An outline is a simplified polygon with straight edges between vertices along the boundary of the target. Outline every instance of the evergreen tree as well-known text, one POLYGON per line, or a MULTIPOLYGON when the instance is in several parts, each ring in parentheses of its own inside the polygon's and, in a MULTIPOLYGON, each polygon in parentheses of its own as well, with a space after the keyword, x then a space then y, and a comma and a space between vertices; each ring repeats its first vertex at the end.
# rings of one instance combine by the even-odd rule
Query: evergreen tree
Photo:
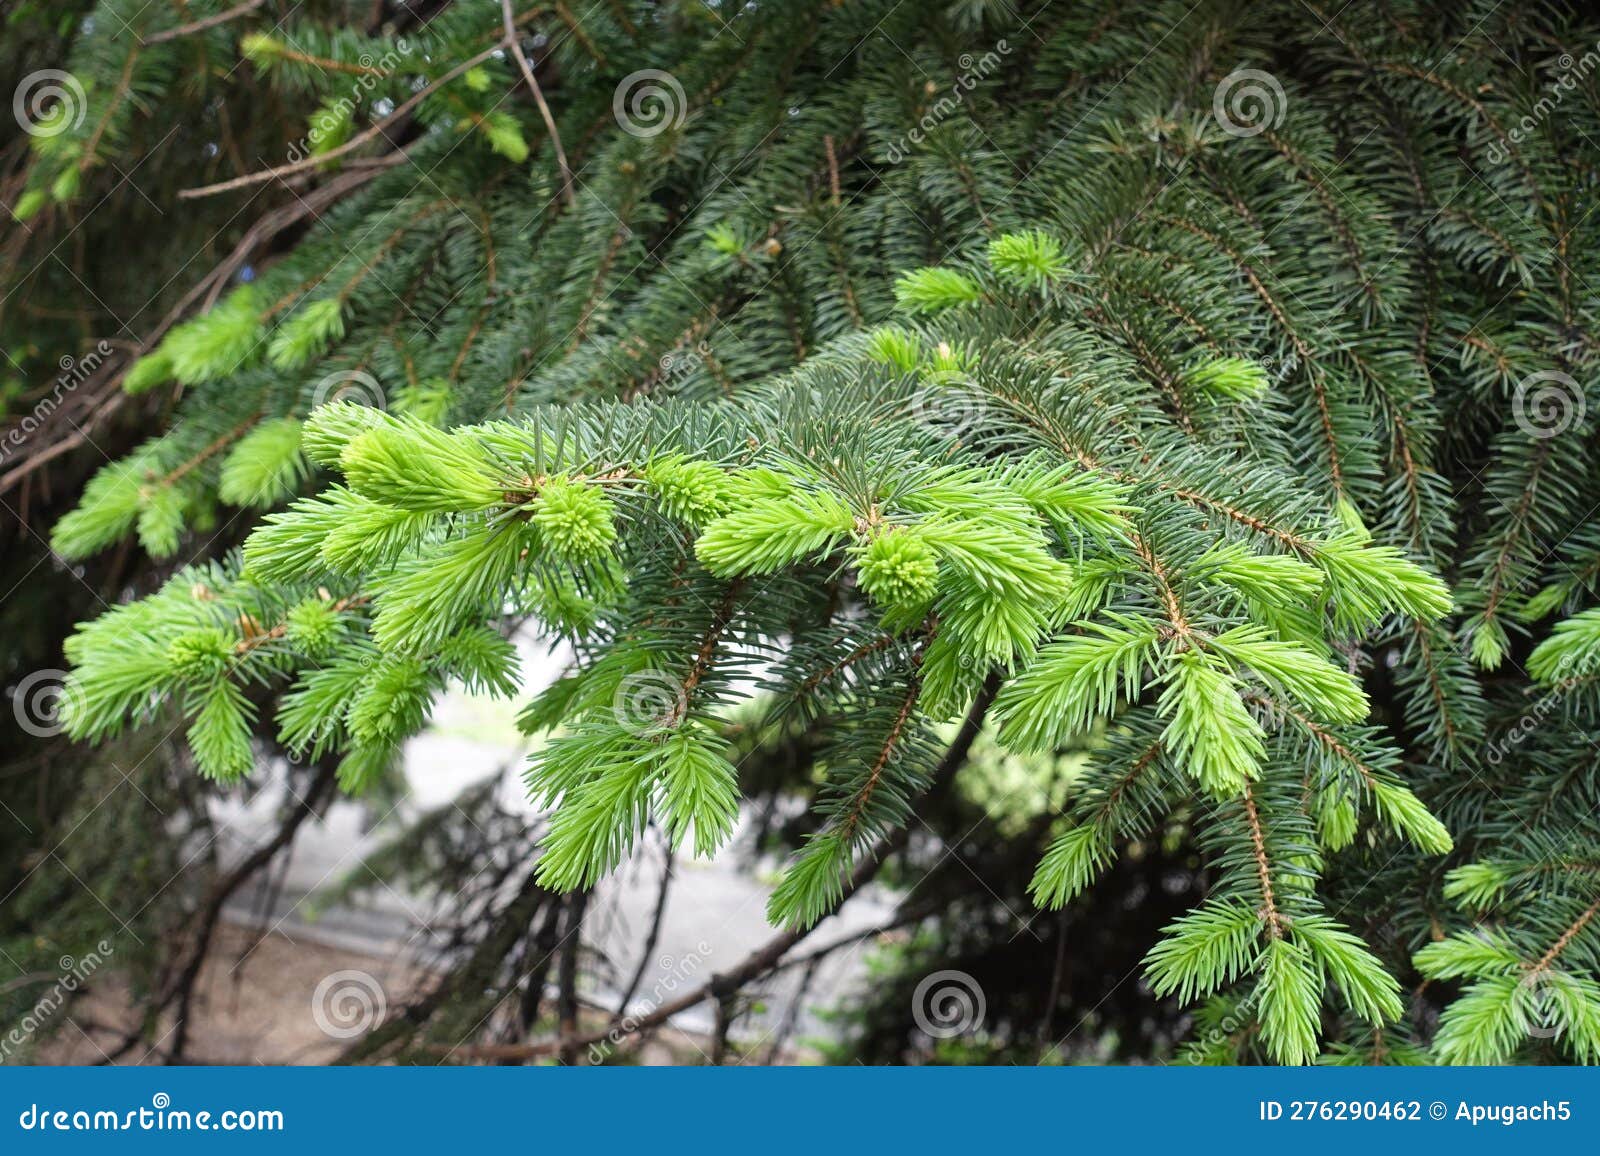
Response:
MULTIPOLYGON (((273 187, 339 191, 291 249, 115 366, 127 395, 172 399, 164 429, 97 473, 52 534, 56 553, 80 561, 132 540, 153 560, 213 554, 77 629, 64 719, 74 738, 104 743, 132 724, 181 719, 198 772, 225 785, 249 776, 266 743, 332 766, 345 792, 379 791, 447 684, 514 697, 522 688, 508 630, 529 620, 573 646, 578 663, 520 716, 548 739, 527 769, 529 796, 552 809, 531 885, 547 896, 591 888, 656 828, 685 853, 709 856, 728 841, 740 802, 740 730, 803 736, 815 782, 810 830, 772 894, 771 921, 796 933, 824 918, 894 850, 974 726, 1042 766, 1064 748, 1086 751, 1027 889, 1040 908, 1072 905, 1136 844, 1192 838, 1206 860, 1207 893, 1142 950, 1150 992, 1200 1006, 1189 1058, 1210 1062, 1599 1059, 1600 543, 1594 425, 1583 392, 1593 366, 1591 215, 1600 30, 1580 12, 1525 4, 1151 4, 599 3, 587 11, 446 3, 361 32, 344 9, 100 0, 65 60, 79 87, 40 110, 11 212, 28 226, 83 207, 86 175, 133 164, 169 89, 242 87, 304 116, 303 140, 177 196, 206 205, 273 187), (240 551, 207 550, 218 529, 254 520, 240 551)), ((194 107, 187 148, 220 150, 222 96, 194 107)))

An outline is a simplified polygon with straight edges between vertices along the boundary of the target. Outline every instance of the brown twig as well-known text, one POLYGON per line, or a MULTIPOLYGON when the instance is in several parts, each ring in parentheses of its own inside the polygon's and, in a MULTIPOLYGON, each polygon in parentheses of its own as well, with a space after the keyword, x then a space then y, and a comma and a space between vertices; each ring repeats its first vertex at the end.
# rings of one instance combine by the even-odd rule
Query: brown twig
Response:
POLYGON ((1283 937, 1282 918, 1278 910, 1274 894, 1264 834, 1251 789, 1247 785, 1242 793, 1263 900, 1263 910, 1269 933, 1274 940, 1283 937))
POLYGON ((336 148, 324 153, 306 157, 300 161, 248 174, 215 184, 179 190, 179 199, 199 199, 310 170, 348 154, 375 139, 441 87, 488 59, 503 48, 503 43, 498 43, 465 60, 419 91, 396 108, 391 114, 336 148))
POLYGON ((206 30, 247 14, 264 5, 267 0, 246 0, 244 2, 217 14, 166 30, 141 39, 141 43, 147 46, 166 42, 206 30))
POLYGON ((714 611, 712 619, 702 639, 690 671, 681 685, 681 692, 666 724, 675 728, 684 721, 698 686, 710 669, 717 645, 733 619, 738 597, 744 586, 744 579, 737 579, 729 584, 722 601, 714 611))
POLYGON ((568 914, 564 948, 558 966, 558 1021, 563 1042, 559 1054, 562 1065, 575 1067, 580 1057, 580 1044, 572 1042, 577 1030, 579 1006, 577 990, 578 965, 582 944, 582 925, 589 892, 579 890, 568 899, 567 906, 568 914))
POLYGON ((1568 927, 1530 971, 1529 976, 1538 976, 1549 970, 1555 961, 1566 949, 1587 924, 1600 914, 1600 900, 1595 901, 1568 927))
POLYGON ((655 952, 664 920, 664 915, 674 875, 674 850, 669 841, 665 849, 661 880, 650 927, 640 955, 640 959, 629 983, 618 1000, 613 1018, 613 1027, 625 1020, 628 1007, 638 992, 646 972, 655 959, 655 952))
POLYGON ((532 93, 549 135, 562 176, 564 201, 569 207, 574 203, 573 176, 551 111, 545 99, 532 67, 523 50, 515 26, 511 0, 502 0, 502 11, 507 45, 517 62, 524 78, 532 93))
POLYGON ((169 1062, 180 1062, 187 1037, 191 1005, 197 981, 207 959, 213 935, 227 900, 262 867, 292 841, 302 824, 315 813, 326 795, 330 794, 335 782, 335 765, 330 762, 320 768, 303 796, 297 796, 294 808, 272 837, 249 855, 215 886, 196 922, 198 929, 194 947, 186 964, 174 983, 162 996, 158 1008, 177 1000, 177 1011, 167 1055, 169 1062))
MULTIPOLYGON (((163 335, 197 304, 202 312, 213 304, 232 275, 261 244, 307 216, 313 216, 346 193, 374 178, 382 170, 406 159, 404 151, 378 158, 361 171, 346 173, 256 220, 227 257, 196 283, 144 339, 141 349, 153 349, 163 335)), ((0 495, 9 492, 53 459, 87 443, 92 432, 127 401, 129 395, 116 388, 131 361, 108 362, 78 390, 89 410, 73 426, 73 431, 27 457, 0 475, 0 495)))

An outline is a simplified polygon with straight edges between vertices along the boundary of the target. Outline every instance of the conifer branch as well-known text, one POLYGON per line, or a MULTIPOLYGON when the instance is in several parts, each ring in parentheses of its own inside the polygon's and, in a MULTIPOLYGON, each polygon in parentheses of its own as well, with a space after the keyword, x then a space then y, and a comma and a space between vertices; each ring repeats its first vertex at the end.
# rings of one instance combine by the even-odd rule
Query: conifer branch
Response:
POLYGON ((1537 976, 1546 973, 1573 941, 1600 912, 1600 899, 1597 899, 1578 916, 1561 934, 1538 960, 1530 970, 1529 976, 1537 976))
POLYGON ((711 668, 716 649, 724 633, 733 620, 735 607, 744 585, 743 579, 729 583, 723 598, 714 611, 711 622, 702 638, 689 671, 681 685, 682 692, 668 717, 667 726, 675 727, 682 722, 702 680, 711 668))
POLYGON ((259 421, 259 415, 253 415, 221 434, 177 466, 154 482, 157 487, 169 487, 200 466, 237 440, 259 421))
MULTIPOLYGON (((1203 850, 1213 887, 1150 947, 1151 985, 1218 1016, 1249 1009, 1261 1030, 1193 1051, 1213 1060, 1418 1057, 1382 959, 1398 964, 1422 936, 1425 989, 1416 1022, 1440 1022, 1425 1059, 1600 1058, 1600 990, 1574 974, 1553 1044, 1512 1037, 1529 960, 1565 977, 1593 930, 1585 862, 1600 654, 1592 416, 1580 395, 1599 349, 1581 302, 1600 234, 1576 190, 1593 184, 1597 110, 1570 98, 1550 117, 1507 63, 1594 44, 1587 17, 1518 12, 1471 29, 1431 12, 1314 30, 1300 5, 1258 5, 1152 47, 1131 90, 1123 50, 1143 16, 1047 5, 1024 52, 989 57, 953 103, 906 91, 894 44, 918 60, 977 45, 967 16, 900 11, 839 62, 861 13, 821 0, 747 7, 735 37, 646 2, 532 9, 446 3, 363 31, 291 12, 283 38, 235 35, 256 8, 229 0, 140 44, 108 20, 122 0, 95 0, 69 58, 93 98, 83 130, 21 143, 6 198, 30 224, 5 243, 9 336, 29 378, 9 407, 33 440, 2 468, 90 584, 138 591, 66 641, 68 733, 100 744, 179 708, 199 772, 226 784, 252 772, 270 741, 337 759, 340 789, 378 786, 448 685, 514 696, 521 675, 502 626, 526 620, 580 657, 521 717, 550 738, 529 761, 528 793, 550 816, 535 863, 498 881, 521 897, 472 932, 493 937, 456 993, 560 976, 558 1055, 574 1058, 577 955, 554 936, 651 827, 707 856, 730 838, 746 789, 763 802, 798 785, 814 809, 771 912, 775 922, 820 920, 878 841, 916 817, 934 740, 999 670, 995 745, 1044 779, 1082 757, 1067 802, 1025 816, 993 876, 1045 907, 1126 882, 1128 841, 1199 806, 1228 821, 1165 828, 1203 850), (235 124, 308 143, 317 155, 183 194, 285 183, 297 200, 264 216, 145 341, 53 390, 43 351, 116 322, 98 302, 50 300, 58 273, 130 300, 94 229, 49 252, 145 155, 167 118, 218 124, 217 157, 242 174, 235 124), (1256 132, 1232 133, 1217 104, 1225 68, 1248 58, 1291 96, 1256 132), (620 52, 643 43, 670 79, 660 125, 619 123, 620 52), (161 563, 227 506, 249 534, 241 552, 167 574, 161 563), (1390 835, 1443 855, 1455 831, 1474 857, 1445 875, 1373 852, 1390 835), (1321 911, 1325 896, 1382 895, 1363 941, 1321 911), (526 85, 562 173, 527 164, 531 110, 500 111, 526 85), (112 459, 77 495, 64 455, 92 435, 112 459), (1063 141, 1039 134, 1066 99, 1085 123, 1063 141), (421 51, 372 63, 386 36, 403 29, 421 51), (517 32, 553 20, 561 42, 534 53, 517 32), (189 57, 206 62, 204 95, 168 75, 189 57), (1005 154, 1020 148, 1037 164, 1023 188, 1005 154), (734 761, 775 749, 770 768, 741 776, 734 761), (427 165, 432 195, 396 167, 427 165)), ((468 1044, 540 1021, 542 989, 468 1044)), ((137 201, 129 250, 165 277, 137 201)), ((189 222, 166 213, 174 253, 216 214, 204 204, 189 222)), ((738 988, 713 991, 724 1028, 748 1008, 738 988)))
POLYGON ((1242 793, 1244 811, 1249 830, 1263 906, 1263 914, 1269 935, 1275 940, 1281 939, 1284 933, 1283 921, 1277 906, 1271 878, 1271 869, 1266 847, 1264 832, 1251 787, 1247 783, 1242 793))
POLYGON ((860 828, 864 814, 870 805, 886 768, 898 749, 905 730, 922 690, 921 678, 915 671, 920 667, 925 645, 912 658, 913 672, 910 676, 907 688, 893 721, 864 780, 854 794, 836 828, 839 839, 848 846, 852 844, 860 828))
POLYGON ((808 693, 837 674, 864 659, 888 649, 897 644, 900 640, 895 634, 885 634, 869 642, 858 646, 838 661, 827 666, 810 675, 800 684, 798 693, 808 693))
POLYGON ((85 172, 97 162, 99 146, 119 107, 129 94, 135 68, 139 58, 140 52, 136 49, 129 52, 107 108, 97 122, 95 128, 85 144, 78 164, 79 172, 85 172))

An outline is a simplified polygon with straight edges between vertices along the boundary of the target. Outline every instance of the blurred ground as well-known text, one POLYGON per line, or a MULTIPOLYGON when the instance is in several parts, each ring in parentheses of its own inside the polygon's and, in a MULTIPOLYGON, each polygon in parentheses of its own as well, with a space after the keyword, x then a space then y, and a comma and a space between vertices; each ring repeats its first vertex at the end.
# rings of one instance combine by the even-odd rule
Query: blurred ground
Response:
MULTIPOLYGON (((198 1065, 320 1065, 334 1061, 348 1040, 345 1036, 366 1013, 361 994, 381 991, 385 999, 397 1003, 426 988, 428 972, 386 958, 340 949, 276 932, 265 938, 233 924, 219 929, 217 950, 198 987, 191 1023, 190 1059, 198 1065), (372 977, 378 987, 368 987, 354 976, 372 977)), ((116 1057, 111 1056, 135 1016, 126 986, 114 978, 93 981, 30 1062, 57 1065, 89 1065, 113 1062, 124 1065, 157 1065, 162 1059, 144 1044, 116 1057)), ((703 1063, 705 1038, 670 1027, 651 1038, 632 1058, 642 1064, 703 1063)), ((586 1028, 602 1029, 606 1016, 595 1009, 586 1028)), ((157 1040, 170 1033, 170 1023, 163 1023, 157 1040)), ((791 1058, 805 1053, 800 1047, 785 1053, 791 1058)))
MULTIPOLYGON (((198 1063, 319 1064, 333 1059, 348 1041, 325 1031, 313 1011, 318 1002, 360 1017, 364 1000, 396 1008, 425 984, 432 900, 378 883, 357 902, 319 909, 314 897, 358 869, 361 859, 416 814, 446 804, 471 785, 496 775, 506 806, 524 806, 520 777, 528 746, 513 724, 518 705, 451 694, 438 705, 429 730, 407 745, 407 791, 395 805, 341 801, 319 822, 303 827, 287 863, 274 872, 272 889, 246 888, 229 907, 227 927, 198 987, 188 1051, 198 1063)), ((660 935, 629 1011, 638 1014, 734 965, 774 934, 764 917, 769 885, 726 852, 711 862, 679 859, 660 935)), ((739 1022, 733 1036, 753 1057, 765 1058, 771 1035, 793 1015, 790 1049, 830 1030, 816 1012, 834 1006, 862 975, 861 958, 872 942, 865 938, 829 956, 813 972, 798 1009, 801 968, 779 976, 764 989, 761 1005, 739 1022)), ((616 975, 629 976, 637 968, 658 895, 658 857, 642 855, 600 885, 590 903, 585 939, 616 975)), ((89 984, 89 994, 73 1004, 72 1020, 40 1053, 41 1063, 101 1063, 134 1015, 127 990, 112 977, 89 984)), ((282 801, 281 768, 259 771, 252 792, 242 792, 217 810, 225 832, 219 844, 224 862, 236 861, 267 836, 282 801)), ((642 1062, 698 1061, 712 1024, 709 1006, 689 1009, 639 1055, 642 1062)), ((869 887, 813 933, 818 945, 845 939, 886 921, 892 909, 885 896, 869 887)), ((553 679, 562 662, 533 640, 519 640, 530 692, 553 679)), ((595 1026, 603 1027, 619 993, 593 978, 581 995, 595 1008, 595 1026)), ((132 1064, 148 1058, 142 1046, 116 1061, 132 1064)))
MULTIPOLYGON (((321 1064, 333 1059, 345 1042, 323 1032, 312 1009, 318 986, 329 975, 355 971, 373 976, 394 999, 402 999, 427 975, 392 961, 290 938, 280 931, 262 939, 235 925, 219 929, 218 948, 199 981, 190 1032, 193 1062, 203 1064, 321 1064)), ((129 992, 115 976, 104 981, 96 977, 66 1015, 67 1023, 40 1050, 38 1062, 58 1064, 103 1064, 130 1021, 129 992)), ((159 1062, 141 1045, 115 1061, 130 1064, 159 1062)))

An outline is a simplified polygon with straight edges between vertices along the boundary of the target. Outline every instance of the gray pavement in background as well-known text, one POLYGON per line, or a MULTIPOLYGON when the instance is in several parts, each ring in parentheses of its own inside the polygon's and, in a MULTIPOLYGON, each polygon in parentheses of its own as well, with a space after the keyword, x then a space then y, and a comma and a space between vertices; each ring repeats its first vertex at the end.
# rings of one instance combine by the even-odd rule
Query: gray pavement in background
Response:
MULTIPOLYGON (((497 775, 506 805, 526 807, 521 777, 529 745, 513 723, 525 695, 515 702, 496 702, 453 692, 440 702, 428 730, 408 744, 404 760, 409 792, 393 813, 365 802, 340 800, 323 821, 301 829, 286 870, 272 891, 243 892, 228 909, 230 920, 274 928, 290 936, 385 959, 403 951, 427 957, 428 897, 377 886, 356 904, 340 904, 313 914, 311 897, 342 879, 408 817, 447 803, 468 787, 497 775)), ((714 861, 699 861, 680 855, 658 942, 629 1012, 639 1015, 734 965, 775 933, 764 917, 770 882, 740 859, 738 837, 714 861)), ((597 888, 585 926, 591 942, 610 962, 620 987, 635 970, 657 900, 660 856, 653 847, 642 852, 597 888)), ((862 981, 867 940, 841 948, 816 968, 795 1024, 794 1039, 827 1035, 828 1029, 814 1011, 831 1007, 862 981)), ((257 793, 222 804, 217 817, 228 825, 222 842, 224 859, 241 857, 265 836, 283 799, 283 767, 264 772, 257 793)), ((885 922, 893 909, 885 893, 868 888, 813 931, 806 948, 843 940, 885 922)), ((778 976, 761 990, 763 1009, 741 1021, 734 1035, 749 1047, 761 1040, 789 1016, 804 969, 794 968, 778 976)), ((519 640, 529 694, 555 678, 564 660, 534 642, 519 640)), ((673 1024, 692 1034, 710 1029, 711 1008, 703 1005, 684 1013, 673 1024)), ((619 991, 600 989, 585 994, 603 1006, 614 1007, 619 991)))

